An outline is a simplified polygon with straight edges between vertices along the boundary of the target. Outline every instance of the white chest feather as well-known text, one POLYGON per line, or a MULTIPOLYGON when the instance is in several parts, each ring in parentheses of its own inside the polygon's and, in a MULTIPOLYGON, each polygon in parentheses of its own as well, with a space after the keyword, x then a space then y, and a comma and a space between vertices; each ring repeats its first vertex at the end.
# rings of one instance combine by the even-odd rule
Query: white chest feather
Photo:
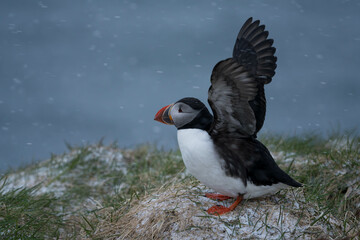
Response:
POLYGON ((178 130, 178 142, 185 166, 190 173, 205 185, 224 195, 235 197, 240 193, 244 193, 245 189, 244 185, 240 179, 228 177, 222 168, 220 160, 221 160, 216 152, 211 139, 209 135, 206 131, 198 129, 185 129, 181 130, 178 130))
POLYGON ((248 182, 246 187, 240 178, 235 178, 227 176, 222 166, 223 161, 216 152, 212 140, 206 131, 198 129, 183 129, 177 131, 178 142, 184 163, 188 171, 201 182, 205 185, 222 194, 228 196, 235 197, 243 193, 245 198, 249 198, 256 197, 271 193, 278 191, 280 186, 277 184, 270 186, 256 186, 249 182, 248 182))

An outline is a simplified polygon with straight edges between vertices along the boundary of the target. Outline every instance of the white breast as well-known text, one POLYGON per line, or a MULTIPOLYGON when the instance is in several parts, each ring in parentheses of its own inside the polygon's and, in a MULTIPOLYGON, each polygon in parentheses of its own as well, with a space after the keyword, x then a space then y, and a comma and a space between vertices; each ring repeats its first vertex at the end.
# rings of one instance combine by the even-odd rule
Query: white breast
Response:
POLYGON ((243 193, 245 198, 250 198, 257 197, 275 192, 282 188, 284 184, 277 184, 270 186, 257 186, 248 181, 247 188, 240 178, 235 178, 227 176, 222 166, 224 160, 220 158, 216 151, 212 140, 206 131, 198 129, 183 129, 177 131, 178 142, 184 163, 188 171, 201 182, 205 185, 222 194, 228 196, 235 197, 243 193))
POLYGON ((242 193, 244 193, 245 189, 243 182, 238 178, 234 178, 226 176, 224 171, 221 166, 220 158, 216 152, 212 141, 209 135, 206 131, 198 129, 183 129, 178 131, 178 142, 185 166, 190 173, 205 185, 224 195, 235 197, 242 193))

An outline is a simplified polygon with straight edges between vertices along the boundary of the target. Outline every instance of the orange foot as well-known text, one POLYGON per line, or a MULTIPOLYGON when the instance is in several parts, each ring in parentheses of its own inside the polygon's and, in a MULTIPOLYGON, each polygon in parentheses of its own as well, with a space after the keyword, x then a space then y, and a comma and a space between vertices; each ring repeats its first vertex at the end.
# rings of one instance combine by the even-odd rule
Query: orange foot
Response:
POLYGON ((221 201, 226 200, 232 198, 232 197, 227 196, 219 194, 213 193, 205 193, 205 197, 215 200, 219 200, 221 201))
POLYGON ((213 206, 207 210, 207 213, 212 215, 216 215, 218 216, 226 213, 231 211, 230 208, 220 205, 216 205, 214 206, 213 206))
POLYGON ((221 206, 222 205, 217 205, 212 207, 207 210, 208 214, 216 215, 218 216, 229 212, 235 209, 238 204, 243 200, 243 196, 241 195, 239 196, 238 196, 235 202, 229 207, 221 206))

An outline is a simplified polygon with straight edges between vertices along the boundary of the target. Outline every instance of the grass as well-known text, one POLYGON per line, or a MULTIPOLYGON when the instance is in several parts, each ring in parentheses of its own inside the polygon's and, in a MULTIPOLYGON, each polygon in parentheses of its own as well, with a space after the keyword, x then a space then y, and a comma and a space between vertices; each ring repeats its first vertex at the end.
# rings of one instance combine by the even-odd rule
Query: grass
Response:
POLYGON ((331 212, 341 214, 346 208, 352 208, 357 217, 360 217, 360 209, 356 209, 354 205, 360 203, 360 195, 352 194, 359 188, 360 160, 360 137, 351 138, 346 136, 334 138, 331 141, 322 139, 315 135, 311 135, 302 139, 291 138, 285 139, 278 137, 269 137, 263 140, 277 151, 283 151, 289 154, 284 158, 295 159, 292 163, 296 165, 290 171, 291 175, 306 185, 306 192, 309 200, 316 201, 320 205, 326 208, 332 208, 331 212))
MULTIPOLYGON (((151 146, 140 146, 133 150, 123 150, 113 145, 107 146, 99 145, 93 146, 70 147, 68 153, 52 157, 48 160, 6 174, 0 181, 0 239, 36 239, 53 238, 57 239, 110 238, 106 231, 99 230, 112 229, 127 218, 147 200, 157 201, 162 197, 177 198, 182 195, 197 207, 194 211, 204 206, 202 198, 198 198, 204 190, 195 179, 184 174, 184 167, 179 151, 163 151, 151 146), (30 182, 38 185, 34 187, 23 187, 30 182), (189 189, 189 193, 184 193, 183 189, 189 189), (164 193, 170 189, 170 196, 164 193)), ((292 176, 304 184, 304 188, 298 192, 287 191, 281 192, 266 202, 273 209, 280 204, 279 224, 287 213, 297 216, 299 226, 306 222, 314 237, 321 237, 323 233, 317 227, 319 223, 325 224, 331 237, 355 239, 360 231, 360 148, 358 136, 332 136, 326 139, 314 134, 287 137, 271 135, 262 136, 261 140, 273 152, 278 164, 292 176), (299 208, 295 211, 288 199, 294 199, 293 195, 301 199, 299 208), (334 220, 341 222, 341 226, 335 225, 334 220)), ((282 232, 284 239, 287 232, 280 227, 275 228, 271 223, 274 213, 270 211, 262 211, 260 200, 247 202, 253 207, 255 213, 259 212, 259 217, 253 224, 254 231, 268 230, 282 232)), ((161 238, 164 228, 170 229, 179 218, 178 212, 180 208, 174 203, 173 208, 164 212, 162 228, 152 238, 161 238)), ((243 217, 252 213, 240 207, 238 219, 223 219, 224 224, 236 234, 245 226, 243 217)), ((187 225, 184 231, 209 231, 209 226, 192 224, 194 226, 187 225)), ((205 213, 202 218, 208 221, 216 221, 205 213)), ((158 215, 152 215, 156 223, 158 215)), ((121 236, 121 232, 116 236, 121 236)))
POLYGON ((49 160, 25 167, 17 171, 8 173, 0 180, 0 216, 6 216, 0 218, 0 239, 67 238, 72 239, 80 236, 83 232, 90 236, 95 227, 97 213, 104 208, 117 209, 130 202, 132 198, 137 198, 169 180, 176 173, 183 170, 184 166, 178 152, 168 151, 170 152, 160 151, 150 146, 141 146, 133 150, 122 150, 115 146, 104 146, 100 145, 94 146, 70 147, 69 153, 58 156, 53 155, 49 160), (28 188, 22 186, 29 183, 38 185, 28 188), (54 221, 50 221, 46 213, 51 213, 54 221), (46 202, 48 207, 38 205, 46 202), (93 222, 87 219, 91 217, 93 222))
POLYGON ((350 232, 360 233, 360 177, 360 138, 357 136, 354 137, 347 135, 339 137, 334 135, 328 139, 322 139, 318 135, 312 134, 299 139, 294 137, 285 139, 281 137, 273 137, 269 136, 262 140, 267 143, 276 150, 290 153, 288 157, 293 158, 295 163, 301 162, 289 170, 292 176, 293 176, 305 185, 304 191, 307 202, 314 202, 323 213, 311 222, 312 225, 321 219, 324 219, 328 214, 332 214, 337 218, 341 220, 343 224, 343 236, 349 236, 350 232))
POLYGON ((0 234, 1 239, 28 239, 26 238, 39 239, 49 237, 59 238, 60 234, 59 229, 63 227, 65 223, 63 216, 56 211, 56 200, 49 194, 44 194, 40 196, 34 196, 33 193, 37 190, 37 186, 32 188, 12 190, 6 193, 0 191, 0 229, 2 230, 0 234))

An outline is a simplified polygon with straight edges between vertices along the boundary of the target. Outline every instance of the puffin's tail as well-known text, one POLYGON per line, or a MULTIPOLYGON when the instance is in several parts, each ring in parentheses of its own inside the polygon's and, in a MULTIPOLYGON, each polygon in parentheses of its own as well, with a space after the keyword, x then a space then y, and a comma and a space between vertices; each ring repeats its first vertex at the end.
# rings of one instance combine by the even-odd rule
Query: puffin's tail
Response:
POLYGON ((290 186, 295 187, 302 187, 303 185, 295 180, 289 176, 288 177, 285 181, 282 182, 290 186))
POLYGON ((267 162, 269 163, 268 167, 272 170, 269 171, 270 173, 271 178, 276 179, 277 182, 280 182, 293 187, 302 187, 302 184, 298 182, 291 177, 278 166, 275 161, 268 149, 259 141, 256 141, 262 149, 263 157, 267 158, 267 162))
POLYGON ((280 182, 293 187, 302 187, 303 185, 295 180, 282 170, 278 167, 278 173, 274 174, 277 176, 277 180, 280 182))

